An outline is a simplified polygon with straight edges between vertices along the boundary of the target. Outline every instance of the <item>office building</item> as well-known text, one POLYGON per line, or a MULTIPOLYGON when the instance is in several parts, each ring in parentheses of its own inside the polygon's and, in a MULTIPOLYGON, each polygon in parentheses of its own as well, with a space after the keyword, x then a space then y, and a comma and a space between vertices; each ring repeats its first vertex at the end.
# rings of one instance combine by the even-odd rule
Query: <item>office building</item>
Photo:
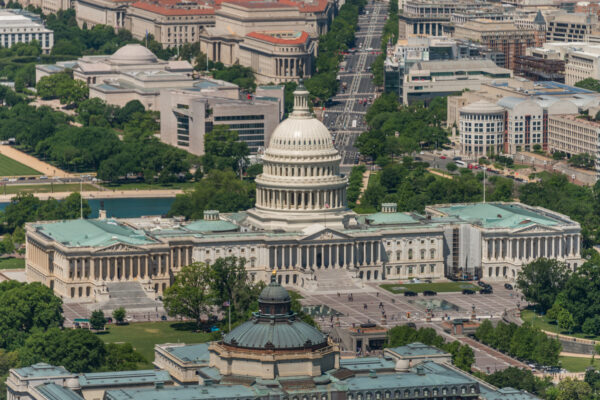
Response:
POLYGON ((40 8, 44 14, 56 13, 61 10, 66 10, 71 8, 71 0, 17 0, 12 3, 18 3, 24 8, 31 6, 36 8, 40 8))
POLYGON ((561 13, 546 16, 546 41, 551 42, 579 42, 584 40, 586 36, 598 28, 598 16, 595 14, 573 13, 561 13))
POLYGON ((197 86, 203 89, 176 89, 164 90, 160 95, 161 129, 161 141, 186 150, 193 154, 204 155, 204 135, 218 125, 224 125, 237 132, 240 140, 247 143, 251 153, 256 154, 263 151, 270 138, 272 133, 280 121, 280 102, 276 99, 265 99, 255 97, 250 99, 239 99, 238 89, 236 85, 212 80, 205 80, 197 86), (226 90, 231 94, 224 96, 224 90, 218 90, 224 87, 233 86, 236 90, 226 90))
POLYGON ((37 15, 26 11, 13 9, 2 9, 0 12, 0 46, 7 48, 11 47, 17 43, 29 43, 36 40, 39 44, 43 53, 48 54, 50 53, 54 44, 54 34, 52 30, 46 28, 41 18, 37 15))
POLYGON ((584 153, 592 156, 596 161, 596 170, 600 172, 600 123, 594 120, 590 120, 585 118, 581 118, 577 115, 569 114, 556 114, 548 117, 548 150, 553 152, 557 151, 566 153, 568 157, 575 155, 584 153))
POLYGON ((479 157, 488 156, 495 154, 499 154, 503 151, 504 135, 504 119, 505 110, 498 105, 481 100, 470 104, 464 107, 460 111, 459 129, 461 141, 461 150, 462 154, 478 159, 479 157))
POLYGON ((320 0, 317 5, 308 7, 277 2, 222 3, 215 16, 215 26, 204 29, 200 36, 201 49, 211 60, 229 65, 237 63, 252 68, 259 83, 298 81, 302 77, 308 77, 312 74, 314 58, 316 54, 318 35, 327 32, 328 22, 333 18, 331 4, 324 0, 320 0))
POLYGON ((505 67, 514 70, 516 56, 525 55, 526 48, 531 47, 540 46, 544 41, 543 31, 522 29, 518 27, 511 21, 498 21, 479 19, 475 19, 454 27, 453 37, 458 38, 467 39, 484 45, 495 51, 502 52, 505 56, 506 60, 505 67))
POLYGON ((512 70, 498 67, 492 60, 486 59, 463 59, 461 60, 429 61, 416 62, 403 77, 402 88, 402 104, 409 104, 415 101, 428 101, 437 96, 445 96, 462 92, 466 89, 471 90, 479 90, 483 82, 494 80, 500 82, 512 77, 512 70))

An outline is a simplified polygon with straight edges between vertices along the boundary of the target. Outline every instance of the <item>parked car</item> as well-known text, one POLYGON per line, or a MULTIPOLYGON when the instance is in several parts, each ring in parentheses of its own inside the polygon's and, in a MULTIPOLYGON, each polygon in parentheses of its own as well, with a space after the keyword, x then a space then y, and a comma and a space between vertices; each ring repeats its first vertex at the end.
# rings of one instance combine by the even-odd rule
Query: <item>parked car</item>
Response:
POLYGON ((404 291, 404 296, 409 297, 413 297, 419 295, 416 292, 412 291, 406 291, 405 293, 404 291))
POLYGON ((409 322, 405 325, 407 326, 411 328, 417 329, 416 328, 416 324, 412 322, 409 322))
POLYGON ((438 292, 430 290, 427 290, 423 292, 423 295, 426 296, 436 296, 438 292))
POLYGON ((509 290, 513 290, 513 286, 510 284, 509 283, 505 283, 504 285, 505 289, 509 290))
POLYGON ((488 285, 486 283, 482 281, 478 281, 477 283, 480 287, 484 287, 488 285))
POLYGON ((492 288, 491 287, 489 288, 487 287, 482 289, 478 292, 481 294, 492 294, 493 292, 492 288))
POLYGON ((475 291, 470 289, 464 289, 462 292, 462 294, 467 295, 471 295, 475 294, 475 291))

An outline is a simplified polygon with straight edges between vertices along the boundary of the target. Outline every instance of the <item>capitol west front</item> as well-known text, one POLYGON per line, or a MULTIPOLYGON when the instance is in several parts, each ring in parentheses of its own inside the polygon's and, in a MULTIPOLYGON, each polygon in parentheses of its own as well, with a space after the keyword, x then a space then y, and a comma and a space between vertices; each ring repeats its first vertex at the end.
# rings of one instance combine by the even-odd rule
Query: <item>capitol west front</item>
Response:
POLYGON ((347 180, 339 175, 340 156, 326 127, 311 115, 308 108, 308 93, 301 85, 295 93, 294 112, 275 129, 263 159, 263 173, 256 178, 256 208, 232 214, 220 214, 216 211, 205 211, 204 220, 188 221, 156 217, 39 222, 26 224, 26 275, 29 282, 39 281, 52 288, 65 301, 108 301, 111 283, 125 283, 141 286, 146 292, 161 295, 182 267, 196 261, 210 263, 221 257, 234 256, 245 258, 250 279, 269 281, 270 272, 275 268, 280 284, 306 290, 354 290, 367 281, 394 281, 412 278, 477 277, 491 281, 513 281, 523 264, 541 257, 557 258, 574 268, 581 264, 581 229, 579 224, 556 212, 515 203, 482 203, 427 206, 425 215, 397 212, 395 204, 383 204, 381 212, 369 215, 357 215, 347 207, 346 192, 347 180))

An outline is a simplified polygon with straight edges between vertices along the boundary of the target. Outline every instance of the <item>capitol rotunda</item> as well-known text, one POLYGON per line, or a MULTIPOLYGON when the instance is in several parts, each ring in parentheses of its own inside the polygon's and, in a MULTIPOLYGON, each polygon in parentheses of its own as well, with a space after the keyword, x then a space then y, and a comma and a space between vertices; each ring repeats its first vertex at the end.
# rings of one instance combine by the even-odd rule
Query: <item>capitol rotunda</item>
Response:
POLYGON ((319 224, 336 229, 341 229, 354 223, 355 214, 347 208, 346 191, 347 179, 340 176, 339 168, 341 160, 340 154, 334 147, 332 137, 326 126, 312 115, 309 108, 308 91, 301 84, 294 93, 294 109, 290 116, 279 125, 274 132, 263 158, 263 173, 256 178, 256 207, 248 212, 248 223, 258 229, 271 230, 299 231, 310 225, 319 224))

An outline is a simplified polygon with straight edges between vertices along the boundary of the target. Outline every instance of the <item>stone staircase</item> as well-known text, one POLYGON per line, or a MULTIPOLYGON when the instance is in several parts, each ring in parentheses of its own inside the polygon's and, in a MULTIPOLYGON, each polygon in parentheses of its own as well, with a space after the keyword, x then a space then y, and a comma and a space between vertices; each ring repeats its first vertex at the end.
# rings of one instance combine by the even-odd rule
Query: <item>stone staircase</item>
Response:
POLYGON ((128 313, 135 312, 163 311, 163 304, 149 295, 154 296, 154 293, 149 293, 145 290, 140 282, 119 282, 117 283, 107 283, 106 286, 108 290, 109 300, 96 306, 106 312, 110 312, 117 308, 124 307, 128 313))
POLYGON ((325 269, 315 269, 316 284, 314 290, 317 292, 337 292, 342 293, 355 292, 363 288, 362 282, 355 278, 353 272, 346 269, 332 269, 329 268, 325 269))

